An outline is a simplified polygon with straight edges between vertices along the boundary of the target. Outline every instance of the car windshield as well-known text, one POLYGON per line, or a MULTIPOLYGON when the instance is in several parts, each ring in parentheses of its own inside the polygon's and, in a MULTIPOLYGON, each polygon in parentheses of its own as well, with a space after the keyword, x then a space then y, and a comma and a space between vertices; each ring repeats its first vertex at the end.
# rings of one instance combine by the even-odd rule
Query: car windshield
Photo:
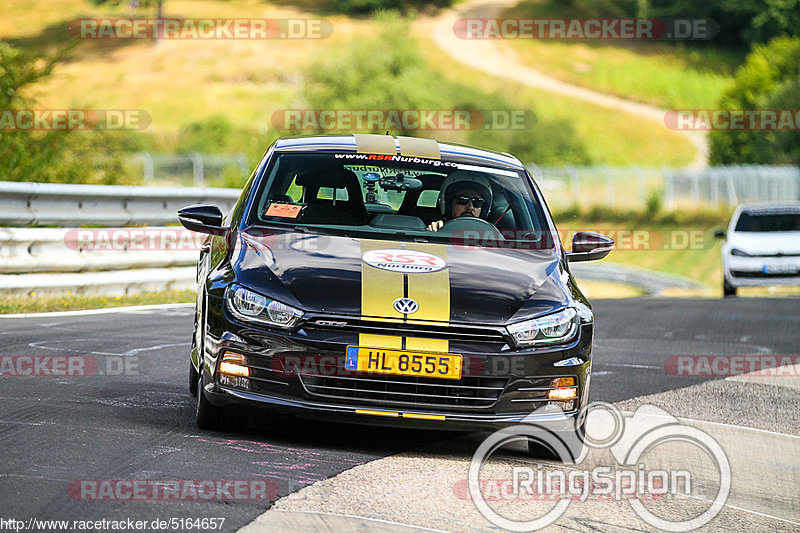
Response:
POLYGON ((329 153, 292 153, 278 155, 267 169, 253 206, 249 221, 256 225, 285 225, 346 235, 367 234, 381 238, 393 236, 440 240, 464 235, 478 237, 476 244, 491 246, 510 241, 537 242, 542 247, 552 247, 544 211, 524 172, 449 161, 397 156, 329 153), (430 224, 438 225, 438 231, 428 230, 430 224))
POLYGON ((735 231, 740 232, 800 232, 800 212, 773 213, 743 212, 738 219, 736 226, 735 231))

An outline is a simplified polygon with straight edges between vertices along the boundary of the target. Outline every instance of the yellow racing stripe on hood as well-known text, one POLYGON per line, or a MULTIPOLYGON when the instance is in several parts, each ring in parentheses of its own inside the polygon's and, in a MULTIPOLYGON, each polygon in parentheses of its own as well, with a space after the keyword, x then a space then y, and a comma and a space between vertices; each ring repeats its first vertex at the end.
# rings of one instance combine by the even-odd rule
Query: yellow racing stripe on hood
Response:
MULTIPOLYGON (((393 303, 395 299, 402 296, 404 292, 404 278, 402 273, 393 272, 373 267, 361 260, 361 318, 369 320, 379 319, 387 322, 392 321, 402 322, 404 316, 393 308, 393 303)), ((402 337, 359 333, 359 346, 398 349, 402 349, 402 337)), ((361 239, 361 255, 371 250, 397 248, 399 243, 391 241, 367 240, 361 239)))
MULTIPOLYGON (((418 302, 420 308, 406 319, 412 322, 439 326, 449 324, 450 314, 450 281, 449 268, 429 273, 404 273, 385 270, 374 267, 361 261, 361 319, 366 320, 376 320, 389 323, 394 322, 402 323, 406 317, 394 309, 394 300, 406 295, 418 302)), ((359 333, 359 346, 369 347, 423 351, 446 353, 449 351, 449 340, 440 339, 359 333)), ((426 252, 447 260, 446 246, 442 244, 402 243, 395 241, 361 240, 361 254, 374 250, 384 249, 397 250, 404 246, 408 250, 426 252)))
MULTIPOLYGON (((416 273, 408 274, 408 297, 416 300, 420 309, 410 316, 413 321, 439 325, 448 325, 450 318, 450 267, 431 273, 416 273)), ((406 341, 406 349, 439 352, 449 352, 449 341, 445 339, 414 338, 408 337, 406 341)), ((445 244, 408 243, 406 249, 420 251, 432 254, 447 260, 447 252, 445 244)))

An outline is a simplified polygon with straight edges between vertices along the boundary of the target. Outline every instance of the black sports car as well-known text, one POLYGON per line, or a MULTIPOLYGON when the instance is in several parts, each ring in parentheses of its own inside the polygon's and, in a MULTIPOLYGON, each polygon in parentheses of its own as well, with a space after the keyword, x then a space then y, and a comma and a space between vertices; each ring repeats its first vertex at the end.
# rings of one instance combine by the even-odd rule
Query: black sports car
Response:
POLYGON ((514 156, 416 138, 360 134, 279 139, 271 146, 245 186, 240 199, 226 218, 215 205, 183 208, 178 215, 185 228, 209 234, 198 264, 198 300, 189 372, 190 390, 197 395, 197 422, 201 428, 221 428, 256 405, 303 417, 458 430, 492 429, 521 421, 535 410, 537 417, 573 417, 588 400, 593 328, 593 311, 570 274, 568 262, 603 258, 613 247, 613 240, 591 232, 576 232, 570 252, 564 250, 541 193, 523 165, 514 156))

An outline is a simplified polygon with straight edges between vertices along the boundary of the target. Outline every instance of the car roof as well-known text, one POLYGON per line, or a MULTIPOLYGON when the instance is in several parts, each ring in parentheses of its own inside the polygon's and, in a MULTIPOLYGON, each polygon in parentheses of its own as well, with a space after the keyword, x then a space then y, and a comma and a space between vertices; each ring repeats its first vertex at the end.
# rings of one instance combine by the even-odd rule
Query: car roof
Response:
POLYGON ((395 155, 408 156, 418 155, 424 157, 416 152, 413 154, 405 153, 403 145, 413 143, 415 148, 420 146, 433 148, 435 144, 442 158, 450 160, 456 160, 463 163, 486 164, 520 170, 524 169, 524 165, 515 157, 507 153, 503 153, 455 144, 439 142, 435 140, 422 138, 368 134, 352 134, 348 135, 326 135, 291 137, 282 137, 277 140, 275 146, 275 152, 306 152, 310 151, 329 152, 362 153, 377 153, 358 150, 357 136, 362 140, 384 143, 387 136, 391 138, 395 146, 395 155))
POLYGON ((744 213, 745 212, 749 214, 779 214, 800 213, 800 202, 782 202, 778 203, 760 202, 754 203, 739 204, 736 210, 738 214, 744 213))

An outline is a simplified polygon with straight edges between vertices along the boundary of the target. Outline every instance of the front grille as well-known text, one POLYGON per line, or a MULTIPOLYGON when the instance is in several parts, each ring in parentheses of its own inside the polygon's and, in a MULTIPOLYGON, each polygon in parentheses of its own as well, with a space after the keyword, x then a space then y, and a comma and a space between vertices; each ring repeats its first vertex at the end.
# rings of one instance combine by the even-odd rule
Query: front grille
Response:
POLYGON ((773 258, 788 257, 800 257, 800 253, 769 253, 765 254, 748 254, 749 257, 769 257, 773 258))
POLYGON ((412 405, 442 408, 484 408, 492 406, 499 398, 507 383, 507 378, 468 377, 457 380, 440 380, 406 376, 362 375, 354 374, 354 376, 335 376, 301 375, 300 378, 305 388, 311 395, 331 399, 389 405, 412 405))
POLYGON ((469 343, 489 343, 506 344, 506 339, 502 330, 484 327, 476 327, 460 325, 441 325, 419 324, 410 321, 405 323, 357 319, 331 319, 319 317, 311 317, 302 328, 310 332, 316 331, 362 333, 380 335, 442 339, 447 339, 451 341, 469 343), (317 320, 339 320, 347 324, 338 326, 317 324, 317 320))
POLYGON ((730 274, 734 277, 743 278, 759 279, 770 278, 783 278, 800 277, 800 272, 786 273, 767 273, 756 271, 742 271, 732 270, 730 274))

